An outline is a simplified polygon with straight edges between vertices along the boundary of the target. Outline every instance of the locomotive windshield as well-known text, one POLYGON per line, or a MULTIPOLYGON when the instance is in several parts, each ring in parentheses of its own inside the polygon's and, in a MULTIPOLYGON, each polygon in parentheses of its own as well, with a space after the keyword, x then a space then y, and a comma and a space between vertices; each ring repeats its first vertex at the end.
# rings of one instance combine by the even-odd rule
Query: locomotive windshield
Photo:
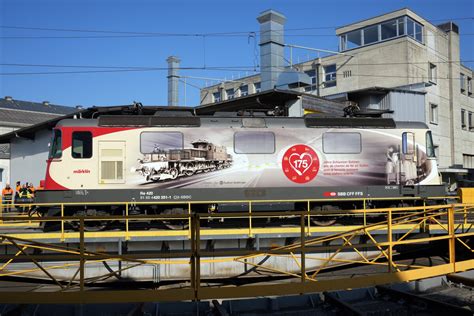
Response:
POLYGON ((50 150, 49 157, 50 159, 61 158, 62 154, 62 138, 61 131, 59 130, 53 130, 53 141, 51 145, 50 150))
POLYGON ((433 143, 431 131, 427 131, 429 132, 426 132, 426 152, 428 157, 436 157, 435 150, 433 143))

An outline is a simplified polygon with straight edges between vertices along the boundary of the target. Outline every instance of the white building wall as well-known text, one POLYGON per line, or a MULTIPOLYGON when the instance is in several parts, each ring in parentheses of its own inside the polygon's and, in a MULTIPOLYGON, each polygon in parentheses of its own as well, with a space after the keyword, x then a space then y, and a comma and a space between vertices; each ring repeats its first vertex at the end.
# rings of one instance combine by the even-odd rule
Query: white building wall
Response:
POLYGON ((46 162, 48 155, 48 145, 51 140, 51 130, 37 132, 34 140, 30 140, 22 138, 12 140, 11 145, 11 182, 21 181, 22 183, 27 182, 32 182, 34 186, 38 186, 41 180, 45 179, 46 169, 46 162))
MULTIPOLYGON (((10 183, 11 182, 10 177, 10 160, 8 159, 0 159, 0 189, 3 189, 6 183, 10 183)), ((0 135, 8 133, 16 129, 12 127, 0 126, 0 135)))

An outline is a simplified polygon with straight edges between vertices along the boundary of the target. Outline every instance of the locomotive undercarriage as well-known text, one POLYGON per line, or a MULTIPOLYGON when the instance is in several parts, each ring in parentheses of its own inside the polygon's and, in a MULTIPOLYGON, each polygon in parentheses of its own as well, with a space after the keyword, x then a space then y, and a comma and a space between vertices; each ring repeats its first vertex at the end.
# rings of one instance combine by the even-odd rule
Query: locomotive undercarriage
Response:
MULTIPOLYGON (((363 216, 359 214, 348 214, 343 211, 363 209, 364 203, 360 201, 340 201, 336 202, 310 202, 310 212, 322 215, 311 216, 311 224, 317 226, 345 225, 363 223, 363 216)), ((112 229, 123 229, 123 221, 113 219, 107 220, 107 216, 126 216, 126 210, 120 206, 85 206, 79 206, 63 207, 64 216, 81 217, 85 218, 84 225, 84 231, 94 232, 112 229), (88 220, 87 217, 101 217, 100 220, 88 220)), ((188 215, 187 205, 169 204, 171 205, 129 205, 128 215, 188 215)), ((249 212, 248 204, 224 203, 226 204, 199 204, 194 207, 193 213, 206 214, 249 212)), ((131 221, 135 229, 165 228, 172 230, 188 229, 189 219, 177 220, 166 220, 152 221, 148 219, 131 221)), ((308 203, 255 203, 252 208, 253 214, 267 212, 280 212, 307 211, 308 203)), ((423 205, 427 201, 419 200, 411 200, 407 201, 391 200, 376 201, 366 200, 365 209, 378 208, 391 208, 423 205)), ((258 216, 253 221, 254 225, 265 226, 286 226, 299 225, 299 216, 295 216, 293 220, 287 217, 272 217, 258 216)), ((202 226, 216 227, 238 227, 247 225, 248 221, 214 216, 201 223, 202 226)), ((33 209, 29 214, 36 213, 41 216, 53 217, 62 215, 60 208, 43 208, 33 209)), ((58 222, 44 222, 43 231, 54 231, 59 229, 58 222)), ((369 222, 377 222, 385 219, 381 214, 371 214, 364 219, 369 222)), ((80 230, 78 220, 65 221, 71 230, 80 230)), ((407 214, 397 214, 393 216, 402 216, 407 214)))

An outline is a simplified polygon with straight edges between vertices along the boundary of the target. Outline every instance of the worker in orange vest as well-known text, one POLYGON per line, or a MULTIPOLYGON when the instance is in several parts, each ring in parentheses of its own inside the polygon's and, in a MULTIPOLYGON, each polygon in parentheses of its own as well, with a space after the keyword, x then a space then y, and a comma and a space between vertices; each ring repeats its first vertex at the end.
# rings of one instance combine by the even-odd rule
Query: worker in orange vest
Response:
POLYGON ((2 191, 2 204, 6 205, 5 206, 5 209, 8 213, 11 209, 11 205, 13 201, 13 196, 14 192, 12 188, 11 189, 10 184, 7 183, 5 187, 2 191))
POLYGON ((16 185, 15 198, 19 198, 19 195, 22 188, 21 183, 22 182, 18 181, 17 180, 16 185))
POLYGON ((35 193, 35 188, 32 183, 28 183, 27 188, 28 186, 28 188, 31 193, 31 195, 34 199, 35 193))

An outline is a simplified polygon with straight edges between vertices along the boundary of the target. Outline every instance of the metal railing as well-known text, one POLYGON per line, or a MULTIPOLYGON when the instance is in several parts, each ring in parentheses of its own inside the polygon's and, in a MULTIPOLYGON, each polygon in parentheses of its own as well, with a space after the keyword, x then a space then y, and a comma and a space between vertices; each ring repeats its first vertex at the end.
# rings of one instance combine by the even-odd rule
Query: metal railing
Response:
MULTIPOLYGON (((1 292, 0 302, 17 303, 50 303, 54 302, 75 303, 192 300, 219 298, 293 294, 360 287, 399 281, 407 281, 473 269, 474 265, 472 242, 474 234, 474 204, 457 204, 396 208, 333 211, 323 214, 311 211, 285 212, 252 212, 253 201, 249 201, 249 213, 206 214, 192 213, 194 203, 188 203, 188 214, 176 215, 140 215, 75 217, 71 216, 49 217, 27 217, 31 223, 48 222, 60 222, 64 241, 75 238, 76 243, 60 245, 25 239, 13 234, 0 234, 0 244, 15 249, 15 253, 0 255, 0 277, 41 274, 55 285, 47 291, 23 293, 1 292), (133 234, 129 224, 139 221, 171 222, 188 223, 188 227, 178 232, 185 235, 190 244, 189 250, 169 252, 157 250, 152 252, 123 254, 87 250, 87 237, 95 233, 85 232, 88 221, 112 220, 125 223, 124 234, 133 234), (211 221, 234 220, 244 223, 245 237, 250 238, 265 231, 268 219, 291 221, 293 226, 291 231, 300 233, 291 243, 263 248, 213 250, 203 249, 202 240, 214 229, 203 227, 211 221), (188 277, 176 281, 175 285, 162 288, 157 284, 158 289, 107 291, 88 291, 89 288, 99 287, 112 277, 133 269, 142 269, 146 266, 174 266, 189 272, 188 277), (447 262, 433 265, 408 263, 398 257, 399 247, 416 246, 425 247, 430 242, 445 247, 448 258, 447 262), (248 280, 261 275, 286 277, 286 280, 269 284, 230 286, 227 278, 214 276, 212 272, 203 272, 203 267, 210 271, 212 266, 215 270, 220 266, 240 267, 248 280), (339 231, 320 236, 313 234, 312 220, 322 216, 359 218, 361 225, 339 226, 339 231), (324 272, 326 268, 348 264, 373 267, 371 273, 353 277, 327 277, 324 272), (90 274, 87 268, 94 264, 120 262, 112 270, 102 274, 90 274), (70 277, 60 277, 53 272, 67 268, 76 270, 70 277), (15 262, 28 262, 35 267, 28 269, 13 268, 15 262), (66 232, 65 225, 72 222, 78 223, 78 232, 66 232), (285 260, 287 269, 275 266, 276 260, 285 260), (340 256, 351 253, 351 258, 340 256), (429 234, 436 229, 437 235, 429 234), (375 232, 384 232, 376 237, 375 232), (34 250, 44 252, 38 255, 34 250)), ((26 217, 5 217, 4 221, 20 221, 26 217)), ((149 233, 159 235, 163 231, 157 230, 149 233)), ((70 205, 61 205, 62 212, 70 205)), ((129 204, 124 204, 126 213, 129 204)))
MULTIPOLYGON (((205 235, 240 235, 247 234, 250 238, 257 234, 268 234, 275 233, 275 229, 254 227, 253 222, 253 206, 264 203, 298 203, 303 206, 301 212, 306 213, 306 226, 307 234, 341 231, 340 226, 328 227, 322 227, 312 223, 311 218, 327 218, 337 216, 344 218, 354 217, 359 220, 356 226, 367 225, 370 221, 369 217, 380 215, 377 210, 367 208, 369 202, 389 200, 395 200, 391 198, 377 198, 369 199, 362 198, 350 200, 361 204, 361 209, 355 210, 344 210, 320 213, 311 211, 313 205, 317 203, 331 203, 341 201, 347 202, 347 199, 322 199, 300 200, 252 200, 218 201, 180 202, 94 202, 87 203, 87 207, 116 206, 122 210, 122 215, 105 216, 94 220, 115 221, 120 221, 124 223, 124 228, 111 234, 106 232, 92 233, 86 232, 86 237, 90 236, 107 238, 111 237, 124 238, 124 240, 130 240, 135 237, 185 237, 190 238, 191 234, 190 220, 188 219, 188 230, 171 231, 167 229, 148 231, 140 231, 136 229, 130 229, 130 222, 141 220, 154 220, 150 216, 134 215, 129 217, 130 209, 134 207, 147 207, 153 205, 172 207, 179 206, 183 208, 183 214, 191 215, 198 205, 226 203, 234 203, 238 205, 247 205, 248 211, 245 215, 249 224, 246 229, 218 229, 204 232, 205 235)), ((37 226, 41 222, 60 221, 60 229, 56 229, 54 233, 28 234, 28 238, 41 239, 58 239, 63 242, 70 239, 78 239, 78 234, 66 226, 71 220, 71 216, 66 216, 66 208, 82 206, 86 203, 33 203, 31 204, 0 204, 0 231, 3 226, 37 226), (40 221, 33 220, 29 211, 37 207, 47 207, 59 209, 59 217, 48 219, 44 218, 40 221), (7 209, 16 211, 12 212, 6 212, 7 209)), ((425 207, 427 199, 432 203, 437 200, 453 199, 458 198, 451 196, 425 198, 407 197, 395 199, 399 202, 406 202, 417 201, 425 207)), ((288 233, 298 233, 298 227, 288 227, 277 231, 288 233)), ((231 218, 233 215, 211 214, 210 217, 231 218)), ((264 212, 264 216, 273 217, 270 212, 264 212)), ((85 221, 93 221, 93 217, 87 217, 85 221)), ((414 208, 403 208, 407 211, 412 211, 414 208)), ((290 214, 295 215, 297 211, 290 214)), ((287 216, 288 212, 282 215, 287 216)))

